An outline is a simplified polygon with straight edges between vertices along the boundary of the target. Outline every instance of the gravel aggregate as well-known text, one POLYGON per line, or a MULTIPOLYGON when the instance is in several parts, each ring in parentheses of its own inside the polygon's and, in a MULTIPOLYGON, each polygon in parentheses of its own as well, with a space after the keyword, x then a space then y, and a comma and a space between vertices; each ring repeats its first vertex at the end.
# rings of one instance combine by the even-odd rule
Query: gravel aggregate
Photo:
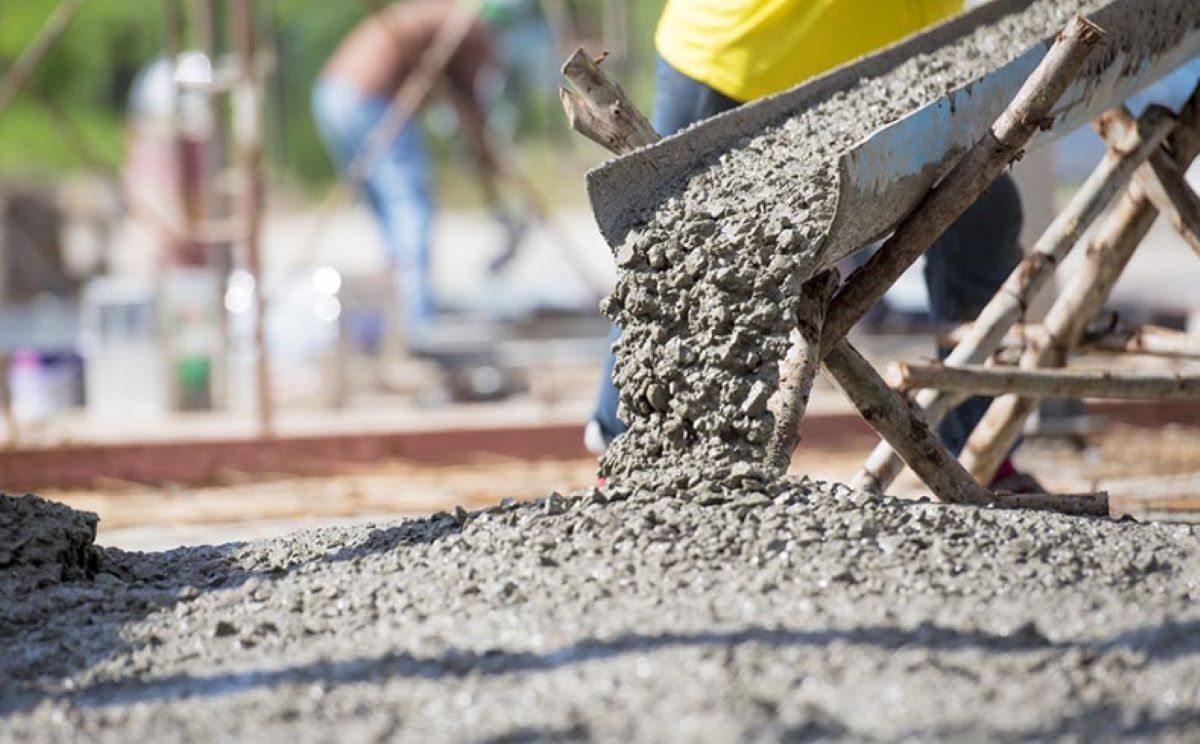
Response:
POLYGON ((1200 726, 1200 544, 1194 527, 1139 524, 866 497, 839 485, 781 480, 768 489, 689 500, 599 490, 391 524, 302 532, 280 540, 140 554, 100 548, 94 578, 51 583, 0 609, 0 739, 7 741, 183 741, 219 738, 264 741, 397 740, 531 741, 536 740, 926 740, 1138 737, 1189 742, 1200 726))
POLYGON ((789 302, 809 271, 815 245, 832 214, 833 161, 854 140, 1014 56, 1099 0, 1040 0, 1025 11, 771 127, 693 175, 681 196, 666 203, 616 252, 622 276, 604 311, 626 329, 617 351, 623 416, 632 425, 601 463, 608 487, 387 524, 301 532, 281 539, 142 554, 94 547, 95 517, 32 497, 0 499, 0 741, 539 741, 1145 739, 1194 742, 1200 729, 1200 547, 1196 529, 874 498, 839 485, 782 478, 761 469, 779 368, 793 319, 789 302))

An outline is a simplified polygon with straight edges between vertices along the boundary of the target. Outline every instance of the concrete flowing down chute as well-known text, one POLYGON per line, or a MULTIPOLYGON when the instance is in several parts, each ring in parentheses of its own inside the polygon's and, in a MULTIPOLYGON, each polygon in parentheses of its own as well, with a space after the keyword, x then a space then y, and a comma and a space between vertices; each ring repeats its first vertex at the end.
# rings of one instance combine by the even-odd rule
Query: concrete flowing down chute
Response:
MULTIPOLYGON (((1058 29, 1047 29, 1047 37, 996 69, 871 134, 840 156, 837 211, 811 269, 815 274, 890 232, 995 120, 1048 51, 1058 29)), ((684 188, 687 176, 713 162, 718 155, 737 146, 737 142, 854 86, 858 81, 882 75, 905 60, 946 46, 977 30, 1028 8, 1035 0, 997 0, 806 83, 790 91, 737 108, 628 155, 608 162, 588 174, 588 191, 598 225, 609 244, 617 245, 653 208, 684 188)), ((1200 0, 1113 0, 1088 16, 1108 32, 1105 46, 1091 57, 1083 73, 1054 109, 1052 126, 1034 142, 1035 146, 1067 133, 1170 73, 1200 52, 1200 0)))

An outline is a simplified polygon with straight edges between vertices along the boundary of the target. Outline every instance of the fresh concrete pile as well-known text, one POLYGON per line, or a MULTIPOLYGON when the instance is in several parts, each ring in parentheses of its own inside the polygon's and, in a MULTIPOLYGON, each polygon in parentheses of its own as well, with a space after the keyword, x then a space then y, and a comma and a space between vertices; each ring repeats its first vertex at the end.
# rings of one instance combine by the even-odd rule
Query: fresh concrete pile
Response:
MULTIPOLYGON (((1095 2, 1045 1, 951 49, 919 60, 748 141, 693 177, 683 196, 665 205, 619 252, 624 274, 607 310, 627 328, 618 374, 632 431, 604 462, 615 483, 607 490, 379 526, 300 533, 285 539, 142 555, 104 549, 0 602, 0 741, 330 740, 626 740, 994 739, 1137 737, 1190 741, 1200 716, 1200 545, 1196 529, 868 498, 843 487, 776 479, 757 469, 771 425, 768 403, 791 321, 789 305, 830 213, 833 157, 858 137, 1016 53, 1095 2)), ((61 512, 65 524, 88 524, 88 517, 61 512)), ((30 500, 38 514, 64 508, 30 500)))
POLYGON ((310 532, 265 542, 144 555, 104 550, 95 580, 55 584, 0 607, 0 741, 150 741, 238 739, 255 741, 474 740, 730 741, 846 737, 856 739, 1109 738, 1127 736, 1193 741, 1200 712, 1200 542, 1196 529, 864 498, 841 487, 805 482, 782 484, 780 492, 663 500, 648 492, 611 503, 602 491, 388 525, 310 532))
POLYGON ((621 393, 620 417, 631 425, 628 434, 618 440, 602 463, 603 472, 617 481, 640 480, 688 489, 703 481, 725 483, 748 463, 762 463, 774 420, 769 402, 779 387, 779 364, 788 348, 796 294, 813 269, 813 257, 835 213, 838 156, 872 132, 1003 65, 1065 25, 1074 13, 1093 11, 1107 4, 1107 0, 1042 0, 929 55, 914 57, 881 77, 861 80, 857 86, 773 126, 713 160, 686 179, 686 185, 630 233, 615 255, 621 271, 617 288, 604 304, 604 313, 625 330, 617 346, 616 380, 621 393))
POLYGON ((93 546, 98 519, 95 514, 75 511, 64 505, 45 501, 32 495, 13 497, 0 492, 0 604, 18 601, 31 593, 60 582, 90 578, 96 569, 97 553, 93 546))

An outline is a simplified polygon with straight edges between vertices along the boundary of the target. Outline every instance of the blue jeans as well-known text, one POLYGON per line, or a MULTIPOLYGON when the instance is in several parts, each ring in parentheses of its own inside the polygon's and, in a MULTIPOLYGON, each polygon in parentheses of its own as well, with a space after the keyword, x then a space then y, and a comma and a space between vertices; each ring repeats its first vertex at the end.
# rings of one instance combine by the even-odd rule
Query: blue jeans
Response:
MULTIPOLYGON (((1012 178, 1004 174, 926 253, 925 279, 929 289, 931 321, 935 324, 967 322, 974 319, 1024 256, 1019 243, 1022 220, 1022 210, 1018 192, 1012 178)), ((652 123, 659 134, 669 135, 695 122, 735 107, 738 103, 703 84, 686 77, 660 58, 656 67, 656 87, 652 123)), ((985 413, 990 402, 989 398, 972 398, 950 412, 939 428, 940 439, 957 456, 970 433, 985 413)), ((605 437, 610 440, 626 429, 617 416, 618 394, 612 380, 615 358, 610 348, 604 363, 604 374, 593 418, 598 422, 605 437)), ((621 333, 614 325, 609 340, 615 342, 621 333)), ((943 357, 949 350, 939 349, 943 357)))
MULTIPOLYGON (((433 314, 434 307, 430 277, 429 245, 434 206, 431 192, 430 157, 419 126, 411 121, 376 160, 363 180, 362 191, 379 224, 398 299, 397 304, 410 340, 421 338, 433 314)), ((384 116, 389 104, 387 98, 364 94, 349 83, 333 77, 318 79, 312 94, 312 110, 318 130, 338 169, 344 173, 365 146, 371 133, 384 116)))
MULTIPOLYGON (((740 104, 702 83, 697 82, 677 71, 660 57, 656 59, 655 76, 655 97, 652 110, 651 125, 662 136, 671 135, 694 123, 734 108, 740 104)), ((592 418, 598 422, 605 440, 610 441, 627 429, 617 416, 619 395, 613 380, 615 357, 611 347, 621 335, 620 329, 614 324, 610 330, 610 347, 603 363, 603 373, 596 407, 592 418)))

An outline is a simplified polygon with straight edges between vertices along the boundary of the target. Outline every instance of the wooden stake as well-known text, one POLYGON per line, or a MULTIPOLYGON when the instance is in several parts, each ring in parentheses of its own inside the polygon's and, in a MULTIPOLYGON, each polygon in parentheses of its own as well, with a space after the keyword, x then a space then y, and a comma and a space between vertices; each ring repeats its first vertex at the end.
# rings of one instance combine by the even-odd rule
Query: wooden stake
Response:
POLYGON ((792 346, 782 365, 780 389, 774 401, 775 428, 767 451, 767 465, 781 474, 786 473, 794 453, 801 440, 801 428, 814 381, 820 366, 820 334, 827 305, 840 280, 836 271, 827 271, 815 277, 804 285, 795 312, 797 326, 792 335, 792 346))
POLYGON ((632 151, 662 139, 646 118, 628 97, 620 85, 608 78, 597 63, 582 49, 578 49, 563 65, 562 74, 577 88, 578 94, 561 87, 560 97, 569 122, 574 130, 618 155, 632 151))
MULTIPOLYGON (((1023 317, 1030 302, 1053 278, 1056 269, 1092 224, 1130 181, 1137 170, 1163 142, 1171 130, 1172 120, 1168 114, 1155 108, 1121 138, 1119 145, 1110 151, 1073 197, 1067 208, 1063 210, 980 313, 968 336, 955 347, 946 361, 951 365, 982 363, 998 349, 1009 329, 1023 317)), ((902 461, 882 442, 872 453, 852 483, 856 488, 882 493, 902 471, 902 461)), ((933 389, 918 394, 916 401, 931 423, 941 422, 957 402, 933 389)))
MULTIPOLYGON (((1116 325, 1099 332, 1093 332, 1090 327, 1076 351, 1081 352, 1094 351, 1168 357, 1200 359, 1200 338, 1184 332, 1153 325, 1146 325, 1127 327, 1116 325)), ((1024 349, 1036 340, 1044 338, 1045 330, 1041 324, 1018 324, 1011 329, 1001 341, 1001 348, 1024 349)), ((968 323, 938 336, 938 345, 952 347, 963 341, 972 330, 972 324, 968 323)), ((946 364, 956 364, 947 360, 946 364)))
MULTIPOLYGON (((1076 346, 1089 320, 1097 314, 1138 246, 1149 232, 1158 214, 1145 189, 1137 182, 1130 185, 1089 247, 1084 261, 1052 308, 1044 323, 1047 332, 1045 341, 1022 354, 1021 368, 1062 366, 1070 350, 1076 346)), ((1019 437, 1025 420, 1036 405, 1033 399, 1007 394, 996 400, 969 439, 962 454, 962 463, 980 481, 990 480, 1006 454, 1019 437)), ((1185 171, 1200 150, 1200 87, 1196 87, 1168 141, 1179 169, 1185 171)))
POLYGON ((1052 511, 1073 516, 1107 517, 1111 515, 1109 495, 1105 492, 1074 494, 1018 494, 1006 492, 995 492, 994 497, 994 507, 1005 509, 1024 509, 1042 511, 1052 511))
POLYGON ((887 377, 888 383, 899 390, 932 389, 990 396, 997 396, 1011 393, 1040 398, 1048 397, 1167 400, 1200 398, 1200 375, 1148 375, 1085 371, 1013 369, 989 367, 978 365, 949 366, 937 364, 913 364, 898 362, 890 365, 887 377))
POLYGON ((9 382, 12 365, 12 355, 4 352, 0 357, 0 395, 3 401, 3 414, 8 430, 6 445, 9 449, 16 449, 20 442, 20 422, 17 416, 9 382))
POLYGON ((994 502, 992 494, 972 479, 969 474, 950 454, 921 417, 899 393, 889 387, 869 363, 847 342, 843 341, 834 347, 824 361, 824 367, 865 421, 891 445, 940 501, 984 505, 994 502))
POLYGON ((1037 132, 1049 126, 1052 108, 1079 73, 1086 59, 1106 33, 1082 16, 1076 15, 1005 111, 984 136, 925 198, 870 260, 851 275, 831 304, 822 335, 823 347, 828 350, 841 340, 945 230, 975 202, 1010 164, 1022 154, 1024 148, 1037 132))
MULTIPOLYGON (((1149 200, 1196 253, 1200 256, 1200 199, 1186 181, 1185 175, 1168 153, 1158 149, 1138 172, 1137 177, 1149 200)), ((1100 134, 1110 145, 1122 135, 1121 130, 1127 130, 1133 126, 1133 116, 1123 105, 1115 111, 1109 126, 1100 129, 1100 134)))
POLYGON ((245 225, 247 267, 254 280, 255 313, 253 334, 256 364, 257 417, 261 437, 273 435, 274 417, 269 356, 265 338, 266 314, 264 275, 261 257, 261 238, 265 193, 262 169, 261 94, 255 63, 257 46, 252 0, 236 0, 231 15, 231 33, 238 57, 240 78, 233 99, 233 132, 245 185, 242 202, 245 225))

